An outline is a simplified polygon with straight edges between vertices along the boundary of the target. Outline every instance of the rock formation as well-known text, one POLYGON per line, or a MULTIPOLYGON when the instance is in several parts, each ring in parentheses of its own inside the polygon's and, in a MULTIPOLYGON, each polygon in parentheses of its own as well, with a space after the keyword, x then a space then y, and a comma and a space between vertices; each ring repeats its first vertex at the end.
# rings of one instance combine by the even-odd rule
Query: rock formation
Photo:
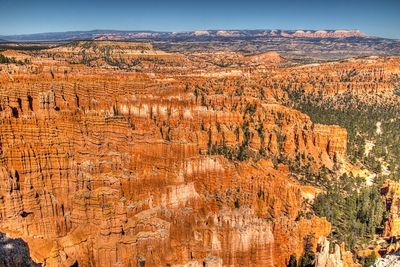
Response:
POLYGON ((358 267, 362 265, 354 263, 351 252, 345 251, 343 247, 339 246, 338 244, 334 244, 333 252, 331 252, 330 242, 328 241, 326 237, 321 236, 318 242, 315 265, 317 267, 358 267))
POLYGON ((400 212, 399 210, 400 198, 400 183, 388 180, 382 189, 382 194, 384 195, 386 203, 386 209, 388 214, 387 219, 384 226, 384 237, 394 237, 400 235, 400 220, 399 216, 400 212))
MULTIPOLYGON (((291 164, 317 172, 323 165, 329 169, 346 160, 347 130, 336 126, 314 124, 309 117, 287 105, 287 92, 274 84, 289 77, 296 86, 295 67, 278 72, 274 61, 258 71, 244 73, 245 67, 237 68, 233 75, 226 75, 226 70, 205 60, 209 55, 192 56, 154 52, 152 46, 144 45, 147 57, 132 51, 132 46, 119 45, 108 51, 109 43, 101 43, 94 48, 85 43, 32 53, 32 63, 25 65, 0 65, 0 231, 25 240, 29 246, 32 259, 48 266, 167 266, 286 266, 291 255, 298 257, 303 253, 304 239, 311 234, 315 248, 319 238, 329 235, 332 226, 323 218, 301 216, 310 209, 302 196, 304 188, 292 175, 296 170, 291 164), (264 78, 265 67, 271 69, 271 76, 264 78), (204 76, 203 67, 209 67, 209 76, 204 76), (101 52, 102 58, 94 57, 103 49, 110 52, 101 52), (139 65, 138 71, 125 71, 139 65)), ((322 266, 344 262, 337 252, 330 256, 324 247, 318 262, 322 266)))

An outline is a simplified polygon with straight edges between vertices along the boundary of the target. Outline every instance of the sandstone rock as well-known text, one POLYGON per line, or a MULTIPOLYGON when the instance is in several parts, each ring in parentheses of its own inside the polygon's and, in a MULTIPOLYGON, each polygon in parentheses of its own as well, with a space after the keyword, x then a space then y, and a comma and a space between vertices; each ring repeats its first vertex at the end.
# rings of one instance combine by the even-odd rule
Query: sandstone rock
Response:
POLYGON ((317 251, 317 255, 316 262, 315 266, 320 267, 344 267, 343 262, 341 258, 341 253, 339 245, 335 244, 335 245, 333 253, 330 253, 330 243, 325 237, 321 237, 318 243, 319 247, 317 251))

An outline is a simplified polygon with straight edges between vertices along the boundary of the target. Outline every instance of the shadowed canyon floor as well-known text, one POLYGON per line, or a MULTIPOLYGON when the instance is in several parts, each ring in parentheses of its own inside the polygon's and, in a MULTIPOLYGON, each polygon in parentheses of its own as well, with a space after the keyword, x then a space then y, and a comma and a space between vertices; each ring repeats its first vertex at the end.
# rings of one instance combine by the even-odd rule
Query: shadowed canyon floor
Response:
MULTIPOLYGON (((400 57, 364 57, 317 64, 297 65, 274 51, 250 55, 233 52, 197 52, 183 53, 162 51, 147 43, 98 41, 80 41, 45 49, 30 51, 8 50, 1 52, 8 61, 0 66, 0 231, 13 238, 21 238, 28 244, 31 259, 46 266, 181 266, 287 266, 291 260, 304 261, 308 253, 313 253, 316 266, 357 266, 366 255, 388 253, 398 248, 363 244, 348 248, 331 235, 337 231, 335 223, 316 213, 313 204, 318 195, 325 194, 329 180, 341 182, 343 175, 358 177, 363 185, 383 172, 371 169, 367 162, 353 159, 353 130, 337 122, 328 124, 314 113, 306 114, 309 107, 336 110, 363 105, 397 110, 399 103, 400 57)), ((397 206, 389 204, 399 200, 399 187, 393 180, 382 185, 382 202, 386 201, 388 217, 378 223, 385 229, 374 240, 397 236, 400 229, 397 206)), ((394 156, 381 161, 391 167, 392 174, 399 170, 395 149, 389 147, 387 153, 394 156)))

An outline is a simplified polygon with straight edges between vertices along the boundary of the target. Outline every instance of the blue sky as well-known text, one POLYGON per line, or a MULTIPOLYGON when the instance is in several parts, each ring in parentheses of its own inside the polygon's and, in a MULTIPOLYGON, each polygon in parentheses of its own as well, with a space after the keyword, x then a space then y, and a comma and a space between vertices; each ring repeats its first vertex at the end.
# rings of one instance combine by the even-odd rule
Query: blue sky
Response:
POLYGON ((245 0, 241 1, 233 0, 219 0, 187 1, 175 0, 168 1, 152 0, 131 1, 125 0, 99 1, 72 0, 66 1, 52 0, 0 0, 0 35, 16 34, 99 29, 132 30, 183 31, 207 29, 359 29, 370 35, 394 38, 400 38, 400 0, 338 0, 334 1, 320 0, 245 0))

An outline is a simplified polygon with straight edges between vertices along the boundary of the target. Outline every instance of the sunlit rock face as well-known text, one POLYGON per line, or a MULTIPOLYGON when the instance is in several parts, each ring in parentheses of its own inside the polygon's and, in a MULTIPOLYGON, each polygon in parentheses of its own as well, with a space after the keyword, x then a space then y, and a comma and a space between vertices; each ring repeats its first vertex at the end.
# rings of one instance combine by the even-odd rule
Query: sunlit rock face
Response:
MULTIPOLYGON (((301 216, 311 210, 303 197, 305 188, 292 176, 293 169, 288 166, 293 161, 301 168, 307 166, 314 172, 323 167, 334 169, 346 160, 347 130, 336 126, 314 124, 309 117, 285 104, 288 94, 262 75, 266 66, 247 76, 209 66, 202 56, 191 57, 154 51, 151 46, 134 47, 121 45, 109 52, 111 59, 94 59, 99 50, 111 45, 107 43, 90 49, 90 64, 79 64, 83 44, 34 53, 28 65, 0 65, 0 230, 27 242, 33 260, 51 266, 192 266, 285 266, 292 254, 298 257, 303 253, 304 238, 312 234, 314 250, 320 237, 330 234, 331 226, 324 218, 301 216), (141 67, 141 71, 127 71, 133 60, 141 67), (109 67, 120 60, 123 67, 109 67), (209 74, 202 72, 205 66, 210 68, 209 74), (249 155, 236 153, 243 148, 249 155), (235 156, 221 149, 228 147, 235 156)), ((275 54, 268 66, 278 80, 280 75, 276 65, 281 59, 275 54)), ((233 58, 256 69, 254 61, 267 61, 264 56, 253 60, 233 58)), ((295 68, 282 71, 293 73, 295 68)))

